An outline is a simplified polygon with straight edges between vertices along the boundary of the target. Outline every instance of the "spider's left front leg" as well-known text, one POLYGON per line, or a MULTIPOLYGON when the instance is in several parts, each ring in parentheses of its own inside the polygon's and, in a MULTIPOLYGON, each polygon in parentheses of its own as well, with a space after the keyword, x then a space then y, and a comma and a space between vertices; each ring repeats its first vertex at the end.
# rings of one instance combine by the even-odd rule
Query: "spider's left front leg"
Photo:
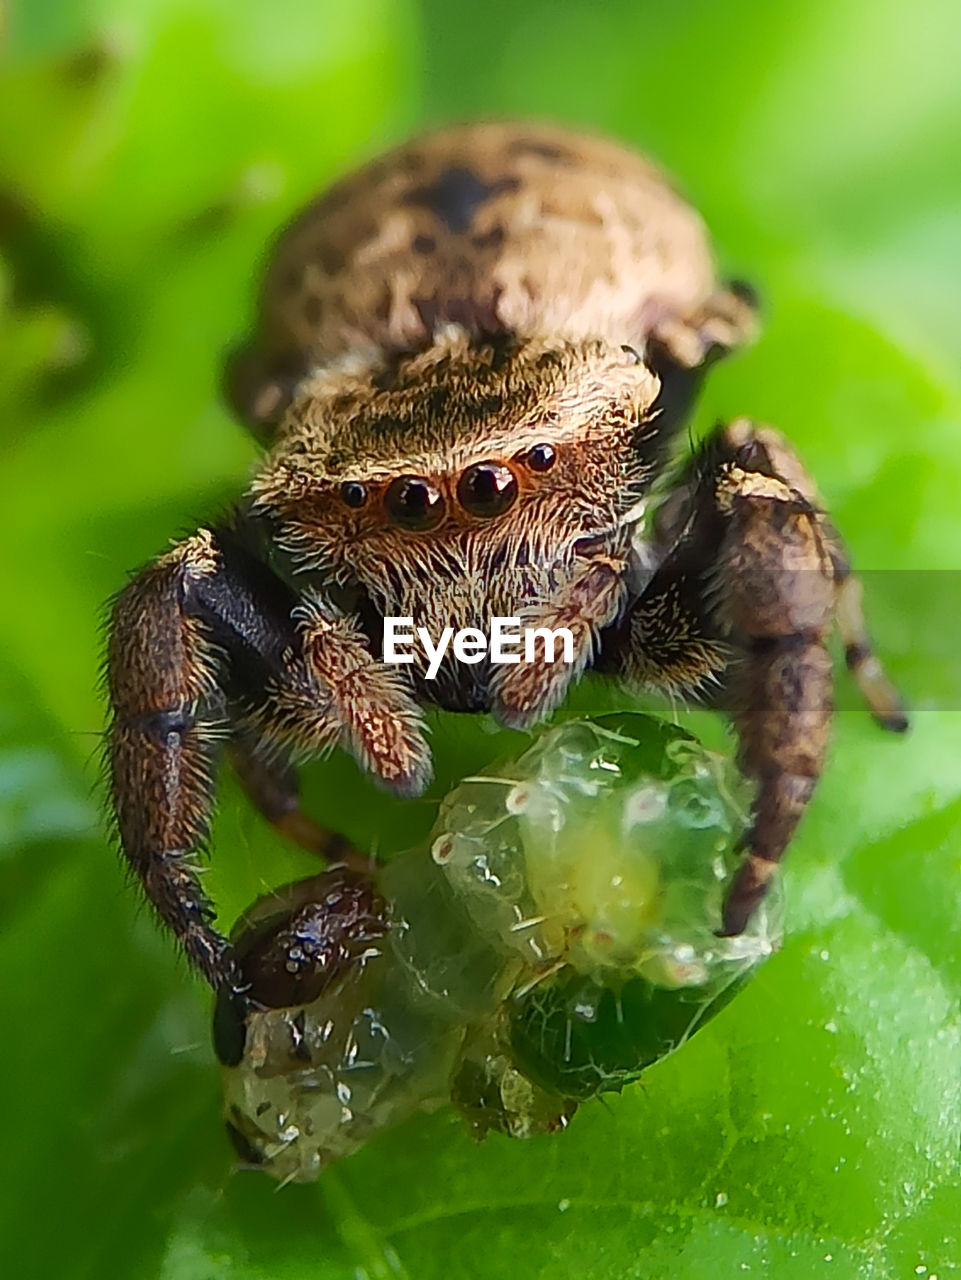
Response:
POLYGON ((122 851, 163 920, 183 946, 190 960, 216 988, 235 983, 236 973, 229 942, 214 926, 215 911, 202 886, 198 858, 207 841, 219 739, 231 736, 240 777, 257 805, 280 829, 327 857, 350 856, 346 840, 315 825, 300 811, 294 776, 286 762, 291 755, 311 755, 341 744, 375 777, 397 792, 415 790, 425 785, 431 765, 417 704, 397 673, 377 660, 357 623, 319 602, 303 598, 246 548, 230 527, 199 531, 146 568, 120 593, 114 605, 109 648, 109 687, 112 713, 108 752, 114 809, 122 851))
POLYGON ((869 654, 871 680, 860 681, 869 705, 884 727, 899 730, 906 724, 895 693, 870 650, 851 588, 855 586, 834 530, 811 499, 815 491, 795 456, 777 434, 741 421, 715 432, 690 465, 665 531, 671 545, 655 575, 620 625, 606 637, 601 666, 631 680, 728 709, 738 732, 740 766, 758 784, 745 857, 730 888, 723 911, 723 933, 740 934, 763 896, 808 804, 824 764, 833 709, 832 665, 826 642, 836 611, 843 634, 858 634, 857 652, 869 654))

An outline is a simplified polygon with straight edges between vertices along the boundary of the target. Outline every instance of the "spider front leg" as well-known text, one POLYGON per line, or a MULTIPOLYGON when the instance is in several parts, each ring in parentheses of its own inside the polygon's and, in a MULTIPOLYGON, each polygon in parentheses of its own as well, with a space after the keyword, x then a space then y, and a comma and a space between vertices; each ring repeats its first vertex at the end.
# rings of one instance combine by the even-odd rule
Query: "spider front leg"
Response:
POLYGON ((233 972, 227 940, 212 925, 214 910, 202 887, 195 858, 207 835, 216 740, 222 731, 225 713, 216 655, 202 625, 184 612, 183 601, 197 582, 216 573, 216 556, 212 536, 204 530, 155 562, 121 593, 114 608, 108 654, 108 680, 112 717, 107 745, 113 808, 122 850, 158 913, 179 940, 192 964, 216 987, 231 980, 233 972))
POLYGON ((725 448, 730 456, 739 456, 743 465, 784 481, 809 503, 816 514, 820 530, 832 562, 835 586, 835 620, 847 665, 871 714, 882 728, 895 732, 904 732, 909 725, 898 691, 886 674, 872 646, 863 614, 861 581, 852 571, 848 551, 834 524, 825 514, 823 501, 813 481, 784 437, 772 428, 757 426, 742 418, 729 425, 722 434, 725 448))
MULTIPOLYGON (((425 784, 431 766, 417 707, 396 672, 375 661, 356 626, 314 602, 304 602, 226 530, 199 532, 146 569, 117 597, 107 658, 111 711, 109 758, 113 803, 122 850, 159 914, 183 946, 190 960, 215 988, 235 981, 229 943, 213 926, 214 910, 200 883, 197 859, 208 832, 217 740, 236 734, 243 781, 275 822, 292 812, 291 776, 283 764, 291 750, 311 754, 339 743, 351 750, 366 769, 397 791, 411 791, 425 784)), ((314 826, 314 839, 343 860, 343 842, 314 826)))
POLYGON ((745 839, 747 854, 730 888, 723 910, 722 932, 733 935, 741 933, 764 894, 806 808, 824 764, 833 709, 831 660, 825 645, 836 610, 843 628, 857 630, 860 656, 869 655, 872 679, 862 684, 872 710, 885 727, 902 730, 907 724, 896 694, 868 647, 861 616, 850 607, 851 576, 835 533, 812 499, 816 494, 800 463, 777 434, 742 421, 715 432, 691 463, 676 496, 668 501, 663 532, 673 541, 652 581, 605 645, 604 666, 638 682, 728 708, 738 733, 740 766, 758 784, 751 824, 745 839))

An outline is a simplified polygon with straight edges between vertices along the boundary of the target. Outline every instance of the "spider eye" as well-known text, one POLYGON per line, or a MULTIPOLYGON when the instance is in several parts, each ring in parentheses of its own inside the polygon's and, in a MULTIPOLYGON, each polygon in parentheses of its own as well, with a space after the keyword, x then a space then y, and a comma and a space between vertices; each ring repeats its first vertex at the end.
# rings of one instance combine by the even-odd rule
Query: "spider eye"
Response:
POLYGON ((362 483, 354 481, 343 482, 340 490, 342 499, 346 505, 352 508, 361 508, 367 500, 367 489, 362 483))
POLYGON ((443 519, 445 512, 444 499, 438 489, 425 478, 406 474, 394 480, 387 489, 384 499, 386 511, 396 524, 413 531, 423 531, 436 527, 443 519))
POLYGON ((516 499, 518 491, 517 480, 508 466, 495 462, 482 462, 469 467, 461 476, 458 486, 458 497, 461 504, 468 513, 481 517, 492 517, 500 515, 510 508, 516 499))
POLYGON ((544 442, 535 445, 527 451, 524 460, 529 468, 536 472, 545 472, 551 469, 556 461, 556 452, 551 444, 544 442))

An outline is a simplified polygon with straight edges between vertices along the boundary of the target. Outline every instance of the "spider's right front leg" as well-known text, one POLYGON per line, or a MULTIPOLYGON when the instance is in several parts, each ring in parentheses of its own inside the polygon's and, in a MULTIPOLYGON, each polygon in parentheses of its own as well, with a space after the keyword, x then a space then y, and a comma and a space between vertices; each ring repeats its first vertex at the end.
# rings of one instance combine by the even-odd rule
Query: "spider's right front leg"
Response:
POLYGON ((109 759, 114 809, 122 850, 159 914, 183 946, 189 958, 215 988, 235 981, 229 944, 213 925, 214 909, 202 887, 196 859, 208 832, 217 740, 230 731, 237 735, 241 777, 262 809, 276 821, 283 814, 270 814, 271 796, 289 815, 293 782, 276 759, 295 750, 308 755, 340 742, 386 785, 401 792, 419 789, 428 779, 430 763, 417 708, 396 671, 377 662, 354 624, 300 598, 226 532, 201 531, 149 566, 117 597, 107 658, 112 717, 109 738, 109 759))

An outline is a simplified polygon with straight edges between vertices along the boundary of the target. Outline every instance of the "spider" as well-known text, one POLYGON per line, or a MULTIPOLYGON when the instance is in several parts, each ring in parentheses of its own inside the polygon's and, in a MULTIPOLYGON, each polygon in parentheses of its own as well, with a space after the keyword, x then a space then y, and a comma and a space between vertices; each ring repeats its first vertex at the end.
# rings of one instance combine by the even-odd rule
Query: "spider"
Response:
POLYGON ((907 723, 897 694, 870 648, 848 556, 796 454, 776 431, 741 418, 718 427, 679 464, 673 450, 707 367, 754 336, 757 304, 746 286, 720 283, 704 224, 648 161, 611 142, 541 124, 485 123, 446 129, 392 152, 331 187, 280 236, 265 275, 254 336, 228 366, 229 397, 267 450, 248 488, 229 516, 184 539, 136 575, 115 599, 108 646, 109 766, 119 843, 148 897, 193 964, 215 988, 239 984, 235 962, 198 875, 221 742, 255 807, 286 834, 332 861, 357 858, 344 838, 319 826, 301 810, 294 763, 338 746, 390 792, 416 796, 432 775, 422 707, 491 714, 505 726, 531 727, 550 715, 585 669, 726 710, 738 735, 740 767, 757 785, 743 859, 725 901, 723 932, 743 931, 809 802, 824 761, 832 710, 832 671, 826 641, 836 620, 849 667, 878 723, 899 732, 907 723), (573 633, 574 661, 458 662, 449 652, 432 680, 421 655, 402 667, 381 660, 385 617, 404 617, 437 637, 445 627, 486 629, 493 615, 573 633))

